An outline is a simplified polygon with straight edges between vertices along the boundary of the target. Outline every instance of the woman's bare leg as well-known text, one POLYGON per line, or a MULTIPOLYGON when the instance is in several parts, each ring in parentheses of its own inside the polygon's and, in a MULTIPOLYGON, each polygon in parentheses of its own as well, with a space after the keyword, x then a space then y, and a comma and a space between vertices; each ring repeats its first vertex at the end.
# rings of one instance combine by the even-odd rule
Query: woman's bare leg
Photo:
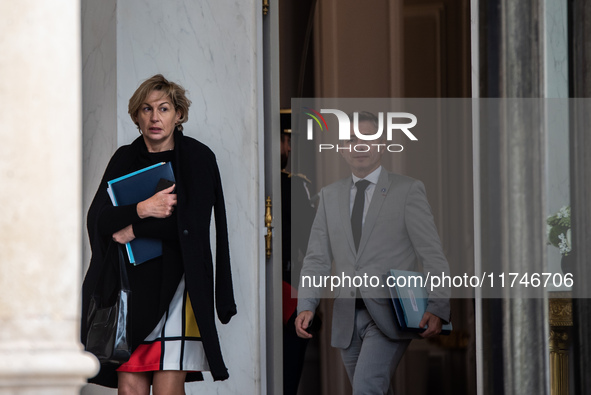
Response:
POLYGON ((118 395, 150 395, 150 386, 152 379, 152 372, 118 372, 118 395))
POLYGON ((185 395, 185 380, 187 372, 181 371, 158 371, 154 372, 153 383, 153 395, 185 395))

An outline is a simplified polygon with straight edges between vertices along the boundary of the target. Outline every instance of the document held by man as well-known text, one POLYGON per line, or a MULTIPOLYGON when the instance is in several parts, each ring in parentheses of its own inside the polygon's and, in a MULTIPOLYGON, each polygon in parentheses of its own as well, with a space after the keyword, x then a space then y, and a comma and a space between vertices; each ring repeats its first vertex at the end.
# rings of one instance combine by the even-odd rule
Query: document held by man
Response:
MULTIPOLYGON (((423 273, 419 272, 399 270, 391 269, 387 274, 386 283, 389 288, 396 316, 401 329, 405 331, 418 332, 423 332, 426 328, 421 328, 419 324, 427 308, 428 300, 428 295, 426 286, 428 280, 423 273)), ((449 334, 453 328, 451 322, 442 326, 441 334, 449 334)))

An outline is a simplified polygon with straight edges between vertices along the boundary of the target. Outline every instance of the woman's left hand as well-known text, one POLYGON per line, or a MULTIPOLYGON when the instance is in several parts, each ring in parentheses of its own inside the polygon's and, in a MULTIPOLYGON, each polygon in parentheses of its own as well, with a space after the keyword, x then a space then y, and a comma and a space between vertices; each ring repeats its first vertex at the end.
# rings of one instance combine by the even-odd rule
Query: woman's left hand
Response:
POLYGON ((114 241, 121 244, 125 244, 135 239, 135 236, 133 230, 132 225, 128 225, 128 226, 120 230, 113 234, 113 237, 112 235, 114 241))

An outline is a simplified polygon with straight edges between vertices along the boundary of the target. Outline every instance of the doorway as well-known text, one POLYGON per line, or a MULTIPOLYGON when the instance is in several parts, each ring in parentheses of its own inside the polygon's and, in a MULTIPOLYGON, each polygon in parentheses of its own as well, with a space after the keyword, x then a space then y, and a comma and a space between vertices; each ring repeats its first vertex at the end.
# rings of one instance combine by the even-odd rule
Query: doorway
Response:
MULTIPOLYGON (((468 0, 400 0, 366 3, 349 0, 337 0, 292 2, 279 0, 280 108, 291 108, 291 97, 379 98, 470 98, 470 5, 468 0)), ((393 160, 390 170, 416 178, 424 182, 445 252, 453 270, 470 273, 474 270, 474 254, 472 197, 472 138, 468 127, 452 135, 440 136, 411 155, 393 160), (425 165, 425 157, 430 158, 430 164, 425 165)), ((418 395, 434 389, 447 394, 476 394, 476 364, 474 302, 470 299, 451 300, 455 331, 451 337, 440 337, 434 341, 418 341, 411 343, 397 371, 395 385, 398 392, 418 395)), ((308 345, 299 394, 350 394, 350 387, 338 351, 330 347, 331 303, 324 300, 321 310, 323 326, 316 340, 308 345)), ((326 176, 315 171, 314 164, 295 156, 291 157, 291 172, 304 174, 310 181, 310 193, 312 198, 325 183, 326 176)), ((292 131, 292 144, 298 144, 298 131, 292 131)))

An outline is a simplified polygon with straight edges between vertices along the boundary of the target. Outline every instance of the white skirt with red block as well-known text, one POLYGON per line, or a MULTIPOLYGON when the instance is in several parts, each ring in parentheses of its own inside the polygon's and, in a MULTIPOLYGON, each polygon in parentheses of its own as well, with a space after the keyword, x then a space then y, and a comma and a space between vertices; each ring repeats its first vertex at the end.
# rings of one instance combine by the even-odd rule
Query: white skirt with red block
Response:
POLYGON ((167 311, 158 324, 142 344, 138 346, 131 356, 130 360, 120 366, 116 371, 125 372, 141 372, 171 370, 182 371, 209 371, 209 367, 202 343, 200 334, 188 294, 185 287, 185 281, 183 276, 167 311))

